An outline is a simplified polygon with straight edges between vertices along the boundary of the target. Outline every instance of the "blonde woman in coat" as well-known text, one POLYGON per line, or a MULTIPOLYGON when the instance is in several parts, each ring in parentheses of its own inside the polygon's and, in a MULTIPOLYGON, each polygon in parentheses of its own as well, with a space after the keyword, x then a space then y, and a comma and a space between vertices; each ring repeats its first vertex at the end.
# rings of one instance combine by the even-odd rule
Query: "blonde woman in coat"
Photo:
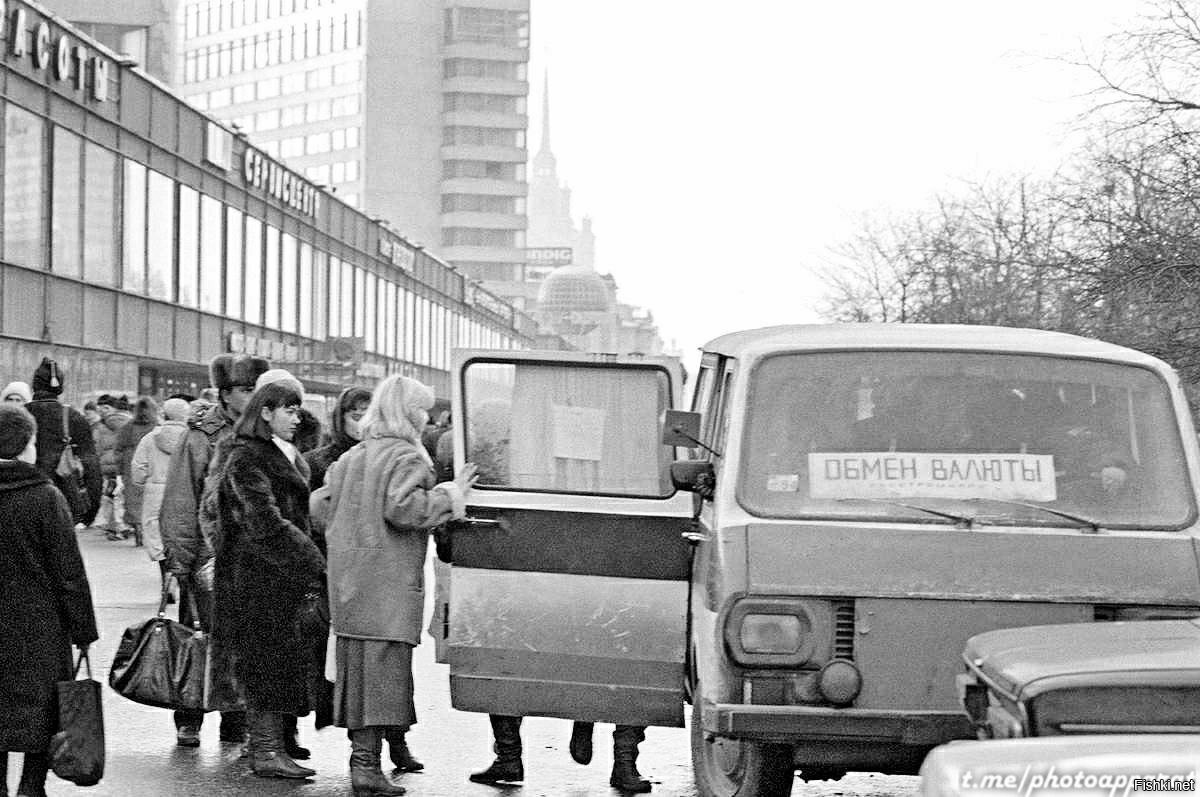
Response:
POLYGON ((400 772, 422 769, 406 748, 405 733, 416 720, 413 697, 412 652, 420 640, 424 599, 423 571, 431 529, 466 512, 464 494, 475 481, 475 466, 467 465, 454 481, 436 483, 432 462, 419 437, 434 401, 432 390, 416 380, 395 374, 379 383, 361 423, 362 441, 341 456, 326 474, 329 501, 327 513, 328 574, 332 628, 336 638, 335 724, 347 728, 352 745, 350 764, 354 794, 401 795, 405 789, 390 782, 379 767, 383 740, 387 738, 393 763, 400 772))
POLYGON ((182 443, 188 432, 186 421, 190 408, 187 402, 179 398, 167 399, 163 406, 164 423, 141 438, 133 454, 130 465, 131 482, 143 490, 140 521, 143 529, 143 540, 147 554, 152 561, 158 562, 162 576, 166 576, 166 561, 160 526, 160 514, 171 457, 182 443))

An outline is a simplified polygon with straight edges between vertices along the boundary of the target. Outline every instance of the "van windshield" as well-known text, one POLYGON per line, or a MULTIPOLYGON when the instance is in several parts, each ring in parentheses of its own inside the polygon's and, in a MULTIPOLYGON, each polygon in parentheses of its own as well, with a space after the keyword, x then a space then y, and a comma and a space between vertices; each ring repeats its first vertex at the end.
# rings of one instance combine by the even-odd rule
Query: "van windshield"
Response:
POLYGON ((917 507, 925 507, 994 524, 1073 525, 1069 519, 1038 511, 1040 506, 1089 518, 1106 528, 1180 528, 1193 518, 1194 506, 1180 436, 1166 383, 1152 371, 1132 365, 1045 356, 929 351, 787 353, 766 358, 752 374, 739 496, 748 510, 764 517, 849 517, 949 522, 917 507))

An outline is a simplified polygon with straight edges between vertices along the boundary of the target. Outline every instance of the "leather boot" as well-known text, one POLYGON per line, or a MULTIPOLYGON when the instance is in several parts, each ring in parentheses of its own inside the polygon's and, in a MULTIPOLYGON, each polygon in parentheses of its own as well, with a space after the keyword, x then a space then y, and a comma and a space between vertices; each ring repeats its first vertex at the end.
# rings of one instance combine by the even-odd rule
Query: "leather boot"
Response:
POLYGON ((520 734, 521 717, 490 715, 490 721, 493 733, 496 758, 488 769, 469 775, 469 781, 492 785, 503 782, 523 782, 522 746, 520 734))
POLYGON ((277 712, 246 711, 249 728, 249 744, 251 752, 251 767, 254 774, 260 777, 276 777, 294 779, 305 779, 315 775, 316 771, 297 764, 284 750, 283 730, 284 714, 277 712))
POLYGON ((365 728, 351 729, 347 732, 351 742, 350 770, 353 792, 357 797, 369 797, 375 795, 391 796, 406 794, 405 788, 391 782, 383 773, 381 767, 381 756, 384 731, 382 726, 370 726, 365 728))
POLYGON ((307 748, 300 746, 298 742, 298 736, 297 717, 294 715, 284 715, 284 739, 285 751, 293 760, 308 760, 311 756, 311 751, 307 748))
POLYGON ((219 731, 219 741, 229 743, 243 743, 246 739, 246 713, 241 711, 221 712, 219 731))
POLYGON ((406 730, 396 726, 385 726, 384 731, 384 737, 388 744, 390 760, 395 768, 393 775, 409 772, 417 772, 424 769, 424 764, 413 757, 406 742, 406 730))
POLYGON ((569 748, 570 755, 575 762, 582 765, 586 765, 590 763, 593 751, 592 742, 594 723, 575 721, 573 725, 569 748))
POLYGON ((46 797, 45 785, 49 768, 49 755, 44 752, 41 753, 26 753, 17 792, 17 797, 46 797))
POLYGON ((609 785, 623 792, 634 793, 643 793, 651 791, 652 787, 651 783, 642 777, 635 766, 638 755, 638 745, 644 738, 644 728, 639 726, 617 725, 613 733, 613 767, 609 785))

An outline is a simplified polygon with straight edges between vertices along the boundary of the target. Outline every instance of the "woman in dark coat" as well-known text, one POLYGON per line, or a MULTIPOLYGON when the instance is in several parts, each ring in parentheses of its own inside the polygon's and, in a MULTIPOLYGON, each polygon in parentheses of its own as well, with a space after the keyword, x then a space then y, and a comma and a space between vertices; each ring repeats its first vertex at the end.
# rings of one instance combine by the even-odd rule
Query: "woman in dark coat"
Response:
POLYGON ((257 389, 235 427, 236 437, 217 478, 218 533, 215 542, 214 615, 211 641, 214 672, 233 672, 244 694, 254 774, 264 777, 306 778, 316 771, 298 765, 286 751, 284 735, 289 719, 310 711, 306 643, 297 628, 297 612, 306 593, 319 587, 324 571, 324 558, 309 535, 307 466, 291 442, 297 423, 301 398, 293 383, 276 382, 257 389))
POLYGON ((142 438, 157 427, 160 422, 160 414, 158 404, 149 396, 140 396, 136 403, 132 420, 117 433, 116 442, 116 449, 120 464, 124 496, 124 524, 134 530, 136 547, 142 546, 142 507, 144 487, 135 483, 132 477, 132 458, 142 438))
POLYGON ((18 405, 0 405, 0 618, 0 738, 0 786, 7 782, 7 752, 23 752, 25 757, 18 793, 30 797, 44 797, 49 760, 47 752, 51 738, 57 729, 55 682, 72 678, 72 644, 84 650, 98 638, 90 590, 66 500, 46 476, 36 468, 36 427, 32 416, 18 405))
POLYGON ((337 405, 330 420, 330 439, 328 443, 305 454, 305 459, 310 469, 310 489, 315 490, 323 485, 328 468, 342 455, 361 440, 361 433, 358 425, 364 415, 371 401, 372 392, 365 387, 353 386, 342 391, 338 398, 337 405))

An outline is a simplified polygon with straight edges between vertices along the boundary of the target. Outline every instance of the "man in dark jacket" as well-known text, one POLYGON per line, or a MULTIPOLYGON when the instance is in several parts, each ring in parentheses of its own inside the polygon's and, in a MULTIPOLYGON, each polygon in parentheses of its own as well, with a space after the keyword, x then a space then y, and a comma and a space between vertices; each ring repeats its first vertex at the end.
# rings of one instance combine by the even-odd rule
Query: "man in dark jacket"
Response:
MULTIPOLYGON (((178 577, 181 593, 178 601, 181 622, 191 624, 188 591, 195 591, 202 627, 210 628, 211 588, 196 579, 210 569, 213 556, 212 531, 201 511, 207 476, 216 472, 232 438, 234 425, 253 393, 257 377, 271 368, 266 359, 243 354, 221 354, 210 361, 210 379, 218 394, 219 404, 201 408, 189 419, 187 436, 173 455, 168 469, 160 515, 160 530, 168 566, 178 577)), ((177 743, 182 746, 198 746, 203 712, 177 711, 174 717, 177 730, 177 743)), ((220 739, 227 742, 242 742, 245 734, 244 712, 222 711, 220 739)))
POLYGON ((67 413, 69 434, 76 453, 83 465, 83 479, 90 505, 85 512, 74 519, 89 526, 99 510, 103 484, 100 465, 90 427, 84 416, 74 409, 65 407, 58 399, 63 390, 64 381, 63 372, 54 360, 44 357, 32 378, 33 400, 25 406, 37 423, 37 456, 36 467, 49 478, 65 494, 66 485, 55 472, 65 446, 63 434, 63 412, 67 413))
POLYGON ((106 532, 106 539, 118 541, 127 538, 133 533, 124 520, 124 496, 125 486, 121 477, 121 464, 118 446, 118 438, 121 432, 132 420, 131 414, 124 409, 125 401, 118 397, 106 394, 96 399, 96 406, 102 421, 94 427, 94 437, 103 479, 103 489, 100 510, 94 523, 106 532))

